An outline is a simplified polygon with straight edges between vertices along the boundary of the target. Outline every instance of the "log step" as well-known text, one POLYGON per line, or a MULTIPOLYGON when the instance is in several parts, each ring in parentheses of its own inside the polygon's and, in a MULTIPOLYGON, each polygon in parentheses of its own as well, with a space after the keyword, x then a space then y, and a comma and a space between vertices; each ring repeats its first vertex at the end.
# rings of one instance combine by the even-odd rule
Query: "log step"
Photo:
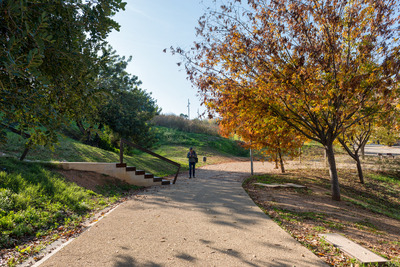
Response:
POLYGON ((117 163, 116 166, 118 168, 124 168, 128 165, 125 163, 117 163))
POLYGON ((145 175, 145 171, 143 170, 136 170, 135 173, 137 175, 145 175))
POLYGON ((171 183, 171 181, 169 180, 162 180, 162 185, 170 185, 171 183))
POLYGON ((163 178, 159 177, 153 177, 153 181, 156 182, 162 182, 163 180, 163 178))
POLYGON ((144 178, 147 179, 155 178, 154 177, 154 175, 149 173, 146 173, 144 178))
POLYGON ((126 171, 136 171, 136 167, 126 167, 126 171))

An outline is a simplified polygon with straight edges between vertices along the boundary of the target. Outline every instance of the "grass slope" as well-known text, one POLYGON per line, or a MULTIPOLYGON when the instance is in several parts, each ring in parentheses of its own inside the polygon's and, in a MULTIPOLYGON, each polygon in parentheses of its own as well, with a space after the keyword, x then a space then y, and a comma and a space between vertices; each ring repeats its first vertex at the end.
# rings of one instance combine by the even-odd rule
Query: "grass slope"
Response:
MULTIPOLYGON (((218 136, 214 136, 205 134, 189 133, 164 127, 156 127, 156 133, 159 140, 153 151, 182 165, 182 170, 188 169, 188 165, 186 155, 190 146, 194 147, 199 157, 199 167, 205 164, 212 164, 229 160, 234 156, 241 157, 248 156, 248 151, 242 148, 234 141, 218 136), (202 162, 203 157, 207 157, 207 163, 202 162)), ((67 137, 60 137, 60 140, 54 151, 41 147, 30 150, 25 160, 83 162, 119 162, 119 154, 83 144, 77 141, 67 137)), ((124 160, 130 166, 134 166, 159 176, 173 175, 176 171, 176 167, 165 163, 158 159, 145 153, 138 151, 134 151, 134 154, 130 156, 125 155, 124 160)), ((21 137, 10 132, 8 135, 9 143, 0 147, 0 151, 10 156, 17 158, 21 155, 24 149, 25 140, 21 137)))

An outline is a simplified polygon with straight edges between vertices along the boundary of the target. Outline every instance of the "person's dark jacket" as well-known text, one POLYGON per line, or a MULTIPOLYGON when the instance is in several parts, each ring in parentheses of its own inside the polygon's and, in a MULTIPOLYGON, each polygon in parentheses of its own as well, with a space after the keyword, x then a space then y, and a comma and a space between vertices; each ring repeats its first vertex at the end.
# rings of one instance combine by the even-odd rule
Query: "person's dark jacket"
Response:
POLYGON ((187 155, 188 160, 189 158, 189 163, 195 163, 196 161, 197 155, 195 151, 193 150, 191 151, 189 151, 187 155))

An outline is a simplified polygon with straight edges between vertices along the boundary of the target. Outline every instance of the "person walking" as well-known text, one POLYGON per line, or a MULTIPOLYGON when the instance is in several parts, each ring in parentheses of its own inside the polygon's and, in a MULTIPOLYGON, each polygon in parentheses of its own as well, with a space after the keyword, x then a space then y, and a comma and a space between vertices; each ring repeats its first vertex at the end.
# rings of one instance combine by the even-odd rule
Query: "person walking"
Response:
POLYGON ((187 155, 187 157, 189 160, 189 178, 191 178, 193 173, 193 178, 195 178, 195 165, 198 161, 197 155, 195 151, 194 151, 192 147, 190 147, 190 149, 187 155))

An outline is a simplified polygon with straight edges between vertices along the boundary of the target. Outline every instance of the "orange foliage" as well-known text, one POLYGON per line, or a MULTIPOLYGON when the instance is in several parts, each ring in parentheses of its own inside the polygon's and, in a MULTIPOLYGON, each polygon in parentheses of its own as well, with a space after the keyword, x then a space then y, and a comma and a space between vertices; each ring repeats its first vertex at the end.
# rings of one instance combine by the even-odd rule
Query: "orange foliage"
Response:
POLYGON ((394 0, 334 0, 322 0, 318 1, 304 0, 278 0, 274 1, 248 0, 246 6, 242 1, 230 0, 218 10, 211 10, 200 18, 198 32, 203 41, 196 43, 192 50, 186 52, 181 49, 172 49, 184 57, 188 77, 199 90, 209 110, 222 116, 222 124, 226 131, 239 131, 243 138, 254 141, 254 146, 272 144, 275 137, 287 146, 291 144, 282 140, 293 139, 294 129, 305 137, 321 143, 326 149, 330 170, 332 185, 332 199, 340 200, 339 185, 333 148, 333 143, 339 135, 344 133, 365 119, 372 117, 392 104, 396 92, 400 63, 398 1, 394 0))

